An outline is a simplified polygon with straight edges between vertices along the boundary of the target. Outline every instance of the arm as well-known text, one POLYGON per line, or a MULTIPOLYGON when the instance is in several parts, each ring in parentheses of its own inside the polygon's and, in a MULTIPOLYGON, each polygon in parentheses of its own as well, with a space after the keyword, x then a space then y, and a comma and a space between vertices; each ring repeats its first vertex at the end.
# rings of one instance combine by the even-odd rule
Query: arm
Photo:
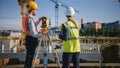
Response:
POLYGON ((38 25, 43 18, 47 18, 48 17, 44 17, 44 16, 40 18, 34 23, 37 25, 38 25))
POLYGON ((36 37, 41 37, 42 35, 42 34, 36 31, 37 25, 36 27, 34 22, 30 17, 27 22, 28 22, 28 27, 31 32, 32 32, 31 36, 36 37))
POLYGON ((39 24, 42 19, 43 18, 39 18, 35 23, 37 26, 39 24))
POLYGON ((85 31, 85 28, 83 23, 81 23, 81 30, 84 34, 85 31))
POLYGON ((65 24, 61 24, 59 28, 61 31, 60 35, 59 33, 59 38, 63 40, 65 40, 65 36, 66 30, 64 29, 66 29, 64 25, 65 24))

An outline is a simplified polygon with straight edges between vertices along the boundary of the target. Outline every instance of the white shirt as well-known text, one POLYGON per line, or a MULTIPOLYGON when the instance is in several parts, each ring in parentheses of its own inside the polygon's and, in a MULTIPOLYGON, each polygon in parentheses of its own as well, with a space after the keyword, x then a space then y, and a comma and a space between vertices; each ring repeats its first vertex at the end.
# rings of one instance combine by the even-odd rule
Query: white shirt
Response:
POLYGON ((42 35, 42 34, 36 31, 36 27, 37 27, 35 24, 35 23, 32 18, 33 18, 34 17, 30 14, 28 14, 31 18, 28 18, 27 23, 28 23, 27 27, 30 31, 32 33, 28 35, 34 37, 38 38, 36 37, 41 37, 42 35))

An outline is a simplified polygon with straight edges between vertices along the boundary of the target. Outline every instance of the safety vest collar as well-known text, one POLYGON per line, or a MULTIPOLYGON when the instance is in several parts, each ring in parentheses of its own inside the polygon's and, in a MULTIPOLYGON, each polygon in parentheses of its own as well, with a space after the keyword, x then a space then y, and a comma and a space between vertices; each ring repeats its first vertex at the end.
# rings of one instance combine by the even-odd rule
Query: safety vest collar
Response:
POLYGON ((80 29, 78 28, 74 25, 70 25, 70 21, 72 24, 72 21, 68 20, 68 21, 64 23, 65 27, 66 27, 70 29, 80 29))

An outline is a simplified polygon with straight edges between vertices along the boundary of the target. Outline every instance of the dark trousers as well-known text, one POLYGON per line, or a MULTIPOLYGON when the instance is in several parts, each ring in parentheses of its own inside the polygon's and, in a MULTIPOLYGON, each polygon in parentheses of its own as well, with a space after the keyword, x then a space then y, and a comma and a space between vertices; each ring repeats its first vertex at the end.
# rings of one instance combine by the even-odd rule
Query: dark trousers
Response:
POLYGON ((80 63, 80 59, 79 56, 80 58, 80 53, 79 52, 75 53, 69 53, 63 52, 63 64, 62 68, 70 68, 70 64, 72 60, 73 64, 73 67, 76 68, 80 68, 79 63, 80 63))
POLYGON ((32 63, 35 51, 35 48, 36 50, 38 40, 34 38, 28 36, 26 39, 26 47, 25 45, 26 49, 26 58, 24 68, 31 68, 32 67, 32 63))
POLYGON ((32 67, 32 63, 35 51, 35 49, 36 47, 28 45, 26 45, 26 58, 24 68, 31 68, 32 67))

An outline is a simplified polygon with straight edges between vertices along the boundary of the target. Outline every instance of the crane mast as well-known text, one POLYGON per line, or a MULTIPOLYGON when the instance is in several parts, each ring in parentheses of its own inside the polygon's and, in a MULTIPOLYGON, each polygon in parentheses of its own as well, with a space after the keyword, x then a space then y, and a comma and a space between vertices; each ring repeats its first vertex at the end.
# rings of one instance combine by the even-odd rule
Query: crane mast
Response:
MULTIPOLYGON (((59 7, 61 6, 65 8, 66 8, 70 7, 61 2, 57 0, 49 0, 52 1, 54 4, 55 2, 55 25, 58 29, 59 19, 59 7)), ((75 9, 75 12, 79 13, 79 11, 75 9)))

